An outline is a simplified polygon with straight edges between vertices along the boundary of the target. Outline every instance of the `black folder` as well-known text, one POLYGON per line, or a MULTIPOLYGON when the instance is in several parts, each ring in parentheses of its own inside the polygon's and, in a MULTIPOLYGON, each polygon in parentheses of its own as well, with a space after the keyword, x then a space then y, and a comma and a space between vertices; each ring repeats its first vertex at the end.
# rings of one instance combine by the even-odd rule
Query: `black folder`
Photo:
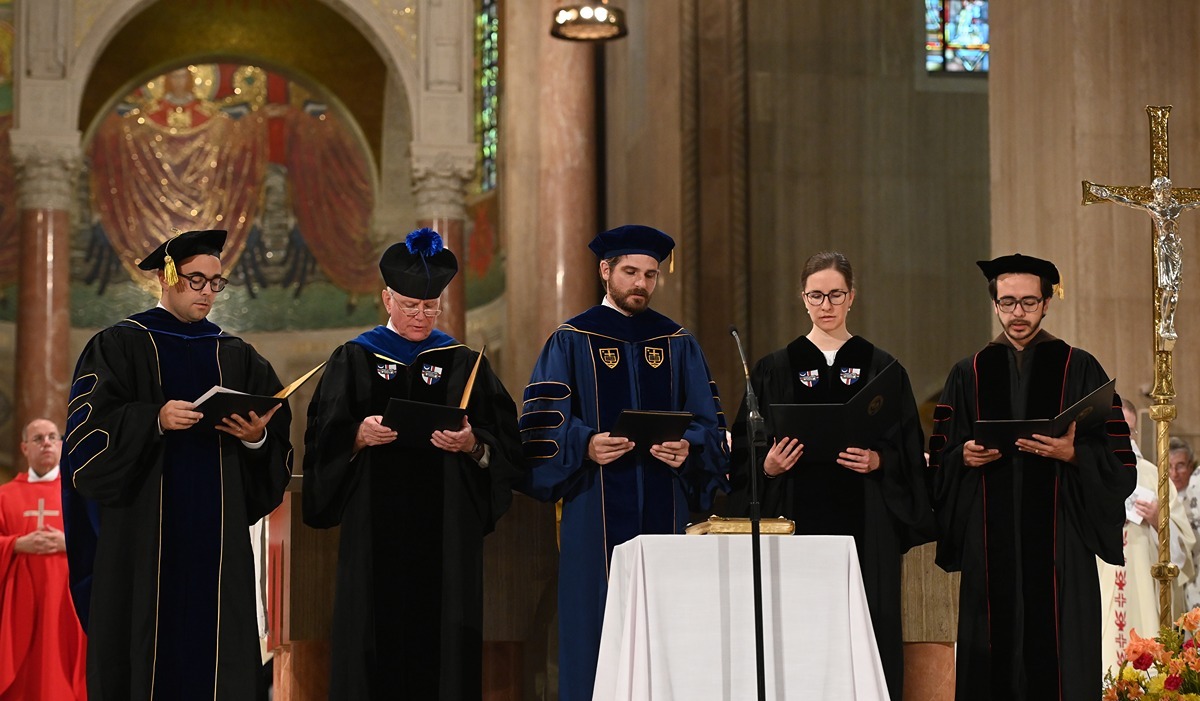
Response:
POLYGON ((1076 422, 1076 433, 1088 431, 1102 425, 1108 420, 1113 406, 1115 382, 1115 377, 1053 418, 1015 420, 979 420, 975 422, 974 441, 987 449, 998 448, 1004 453, 1018 452, 1015 442, 1020 438, 1030 438, 1035 434, 1052 437, 1059 437, 1065 434, 1072 422, 1076 422))
POLYGON ((456 431, 461 429, 466 410, 457 406, 447 406, 397 398, 390 398, 381 421, 383 425, 396 431, 398 435, 397 441, 405 445, 428 445, 433 432, 439 430, 456 431))
POLYGON ((285 399, 269 396, 247 394, 219 386, 215 386, 195 401, 195 411, 203 413, 203 417, 197 422, 196 427, 214 427, 222 424, 222 419, 237 414, 249 422, 251 410, 261 417, 274 407, 283 403, 285 399))
POLYGON ((648 455, 651 446, 668 442, 681 440, 695 415, 688 412, 637 410, 625 409, 621 413, 610 432, 610 436, 627 438, 635 443, 634 451, 648 455))
POLYGON ((786 437, 798 439, 804 446, 799 463, 826 462, 836 461, 838 454, 848 447, 869 448, 883 435, 900 422, 901 382, 900 366, 895 360, 868 381, 853 398, 843 404, 770 404, 770 422, 777 440, 786 437))

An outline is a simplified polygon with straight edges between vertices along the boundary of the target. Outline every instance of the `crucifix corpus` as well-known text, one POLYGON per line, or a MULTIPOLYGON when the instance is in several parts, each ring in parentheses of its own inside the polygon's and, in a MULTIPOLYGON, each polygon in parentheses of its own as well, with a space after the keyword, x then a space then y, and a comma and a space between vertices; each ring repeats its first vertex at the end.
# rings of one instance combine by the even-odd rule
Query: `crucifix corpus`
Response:
POLYGON ((1159 606, 1160 624, 1164 626, 1171 622, 1171 580, 1178 576, 1178 567, 1169 560, 1169 518, 1170 502, 1168 477, 1170 424, 1177 416, 1174 400, 1172 354, 1177 337, 1174 326, 1174 318, 1182 276, 1182 244, 1177 227, 1177 219, 1182 212, 1200 206, 1200 189, 1173 187, 1169 174, 1168 119, 1171 106, 1147 106, 1151 141, 1151 186, 1109 186, 1083 181, 1083 205, 1110 202, 1145 211, 1150 215, 1153 250, 1154 384, 1151 395, 1155 402, 1151 407, 1151 417, 1156 423, 1156 447, 1158 472, 1159 532, 1159 562, 1152 567, 1152 574, 1159 582, 1159 606))

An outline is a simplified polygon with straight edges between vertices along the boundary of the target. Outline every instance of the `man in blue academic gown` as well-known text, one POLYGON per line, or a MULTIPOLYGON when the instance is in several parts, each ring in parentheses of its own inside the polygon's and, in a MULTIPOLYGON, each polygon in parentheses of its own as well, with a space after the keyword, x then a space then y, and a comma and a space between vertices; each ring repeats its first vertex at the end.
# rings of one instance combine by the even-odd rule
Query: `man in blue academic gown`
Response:
POLYGON ((226 231, 196 231, 173 236, 139 263, 143 270, 156 270, 162 293, 160 304, 101 331, 89 341, 78 361, 71 390, 63 463, 63 508, 72 595, 89 639, 87 664, 88 692, 92 701, 144 701, 148 699, 253 700, 261 663, 255 611, 254 570, 248 527, 279 505, 291 474, 290 414, 285 403, 260 416, 253 413, 202 423, 203 411, 192 402, 215 385, 251 394, 271 396, 282 388, 270 364, 242 339, 227 334, 206 318, 218 294, 228 282, 221 274, 226 231))
POLYGON ((600 234, 588 245, 599 258, 599 270, 606 292, 602 303, 563 323, 546 342, 525 392, 520 428, 530 473, 519 489, 543 501, 562 500, 561 551, 559 574, 559 699, 570 701, 592 697, 607 588, 608 564, 614 547, 641 534, 682 533, 691 509, 708 509, 714 490, 727 488, 724 475, 728 461, 724 421, 717 390, 697 341, 685 328, 648 308, 659 274, 659 265, 675 244, 664 232, 646 226, 628 225, 600 234), (691 412, 695 416, 682 439, 638 449, 630 440, 609 434, 623 409, 691 412))

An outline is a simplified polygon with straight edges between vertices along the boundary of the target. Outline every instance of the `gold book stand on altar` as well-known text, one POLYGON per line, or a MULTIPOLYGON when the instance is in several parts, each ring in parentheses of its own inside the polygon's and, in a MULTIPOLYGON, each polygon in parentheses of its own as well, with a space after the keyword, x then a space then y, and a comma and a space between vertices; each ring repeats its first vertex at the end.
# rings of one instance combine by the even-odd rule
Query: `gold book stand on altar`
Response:
MULTIPOLYGON (((749 518, 727 518, 713 515, 704 521, 688 525, 684 532, 689 535, 718 534, 751 534, 751 524, 749 518)), ((765 535, 792 535, 795 531, 795 525, 794 521, 781 517, 776 518, 765 518, 760 520, 760 534, 765 535)))

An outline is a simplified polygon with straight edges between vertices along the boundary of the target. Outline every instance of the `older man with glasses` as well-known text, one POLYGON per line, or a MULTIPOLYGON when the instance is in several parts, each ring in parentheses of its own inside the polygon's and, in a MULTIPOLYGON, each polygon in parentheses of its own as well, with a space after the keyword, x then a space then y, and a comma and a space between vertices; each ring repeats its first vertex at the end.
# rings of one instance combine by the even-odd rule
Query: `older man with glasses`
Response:
POLYGON ((379 265, 385 285, 380 297, 389 321, 338 347, 330 357, 308 411, 304 465, 304 521, 319 529, 342 525, 333 624, 330 699, 364 701, 399 698, 477 700, 482 696, 483 539, 511 504, 511 485, 523 465, 514 403, 484 357, 435 327, 443 290, 458 271, 457 259, 434 230, 420 229, 386 250, 379 265), (458 427, 423 432, 414 426, 383 424, 383 416, 392 398, 457 408, 467 389, 466 415, 458 427), (468 382, 475 367, 473 390, 468 382))
POLYGON ((1116 565, 1123 564, 1122 541, 1126 497, 1133 492, 1137 478, 1129 435, 1116 395, 1107 425, 1078 431, 1073 423, 1063 436, 1034 435, 1009 445, 987 447, 974 440, 976 421, 1051 418, 1109 381, 1099 362, 1086 351, 1069 345, 1040 329, 1061 276, 1050 261, 1017 254, 977 262, 989 283, 992 302, 1003 332, 983 349, 953 367, 937 407, 930 449, 935 509, 939 523, 938 564, 948 571, 961 571, 956 698, 962 700, 1058 698, 1062 701, 1090 701, 1099 697, 1101 684, 1101 609, 1096 557, 1116 565))
POLYGON ((139 263, 141 269, 155 272, 162 299, 155 308, 133 315, 94 336, 85 347, 75 370, 68 411, 63 490, 67 548, 74 601, 88 636, 88 695, 102 699, 252 699, 261 664, 255 612, 254 565, 248 527, 279 505, 291 473, 290 413, 285 403, 260 416, 252 412, 203 422, 194 400, 216 385, 251 394, 272 396, 282 387, 271 365, 244 340, 227 333, 206 318, 227 281, 222 275, 225 230, 183 232, 167 240, 139 263))
POLYGON ((0 487, 0 639, 8 644, 0 645, 0 699, 73 699, 86 697, 85 655, 87 642, 71 605, 61 503, 60 469, 61 439, 57 425, 46 419, 35 419, 24 428, 20 447, 29 469, 0 487))

